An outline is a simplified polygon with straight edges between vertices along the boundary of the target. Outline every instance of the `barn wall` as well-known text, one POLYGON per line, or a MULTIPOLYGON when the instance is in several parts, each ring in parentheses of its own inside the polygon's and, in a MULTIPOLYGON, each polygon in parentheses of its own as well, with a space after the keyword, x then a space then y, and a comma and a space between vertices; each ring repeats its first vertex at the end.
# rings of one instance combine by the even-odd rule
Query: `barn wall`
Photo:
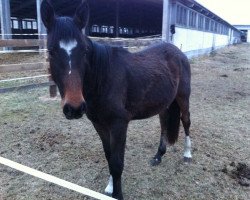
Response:
POLYGON ((250 43, 250 28, 247 33, 247 42, 250 43))
POLYGON ((246 31, 247 35, 246 41, 247 39, 247 41, 245 42, 250 43, 250 25, 235 25, 233 26, 239 30, 244 31, 246 31))
POLYGON ((174 44, 184 52, 189 56, 187 57, 192 57, 204 54, 209 53, 213 50, 216 49, 223 47, 229 44, 229 36, 227 35, 216 34, 214 33, 188 29, 183 28, 179 27, 176 27, 176 32, 173 36, 173 44, 174 44))
POLYGON ((190 3, 189 1, 181 0, 172 1, 171 8, 172 12, 171 17, 171 32, 170 41, 184 52, 190 57, 198 56, 204 54, 210 53, 214 50, 219 48, 224 47, 230 44, 239 43, 241 38, 241 32, 216 15, 211 12, 197 3, 190 3))
POLYGON ((232 32, 231 43, 229 44, 241 43, 241 33, 235 30, 232 30, 233 34, 232 32))

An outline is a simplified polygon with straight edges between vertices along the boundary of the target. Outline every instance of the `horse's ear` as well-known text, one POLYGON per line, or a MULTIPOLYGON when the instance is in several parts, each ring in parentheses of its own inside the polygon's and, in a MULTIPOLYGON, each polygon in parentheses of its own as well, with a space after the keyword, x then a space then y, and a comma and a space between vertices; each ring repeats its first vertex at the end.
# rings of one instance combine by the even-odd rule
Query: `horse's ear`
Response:
POLYGON ((49 0, 43 0, 41 5, 41 9, 40 11, 41 13, 41 17, 44 24, 47 29, 51 29, 50 28, 54 22, 55 19, 55 15, 54 10, 49 0))
POLYGON ((87 2, 87 0, 82 0, 82 1, 81 5, 77 8, 74 18, 74 21, 77 26, 78 26, 80 30, 86 27, 87 24, 89 19, 89 6, 87 2))

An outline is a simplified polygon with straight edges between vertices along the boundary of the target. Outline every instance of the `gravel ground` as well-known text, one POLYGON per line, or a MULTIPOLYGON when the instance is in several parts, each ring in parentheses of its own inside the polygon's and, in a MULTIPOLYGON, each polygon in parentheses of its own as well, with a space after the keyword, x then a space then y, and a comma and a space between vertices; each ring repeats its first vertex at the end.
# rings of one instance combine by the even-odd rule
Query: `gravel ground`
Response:
MULTIPOLYGON (((193 148, 193 162, 185 165, 182 161, 184 138, 182 127, 178 143, 173 147, 169 147, 160 165, 156 167, 150 167, 149 161, 156 151, 158 146, 160 131, 158 116, 145 120, 131 122, 129 126, 123 178, 124 196, 126 200, 144 199, 149 200, 196 200, 206 199, 249 200, 250 196, 249 180, 250 176, 249 168, 250 164, 250 116, 249 112, 250 98, 250 59, 249 55, 250 45, 244 44, 225 48, 208 57, 203 57, 191 60, 192 67, 191 126, 191 133, 193 148)), ((67 121, 61 111, 59 98, 53 99, 48 99, 48 88, 0 94, 0 156, 4 157, 99 192, 103 192, 108 180, 109 175, 107 165, 99 138, 90 122, 84 116, 82 120, 67 121)), ((91 199, 79 194, 11 169, 0 164, 0 200, 55 199, 65 200, 72 199, 91 199)))

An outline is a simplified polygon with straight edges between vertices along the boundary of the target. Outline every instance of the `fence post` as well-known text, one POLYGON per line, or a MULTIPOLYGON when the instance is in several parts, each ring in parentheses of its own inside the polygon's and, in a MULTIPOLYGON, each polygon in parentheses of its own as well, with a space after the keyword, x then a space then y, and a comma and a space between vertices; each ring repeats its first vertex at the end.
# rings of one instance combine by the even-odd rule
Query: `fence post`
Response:
POLYGON ((170 24, 169 26, 170 20, 170 13, 169 15, 170 11, 170 3, 169 1, 171 0, 163 0, 163 13, 162 28, 162 40, 168 42, 169 42, 170 38, 169 37, 170 33, 169 35, 170 24))
POLYGON ((119 36, 119 31, 120 17, 120 0, 116 0, 116 9, 115 14, 116 12, 115 17, 115 37, 118 38, 119 36))
MULTIPOLYGON (((46 45, 45 42, 47 37, 46 34, 46 29, 42 22, 41 17, 40 11, 41 5, 42 0, 36 0, 37 14, 37 20, 38 34, 38 38, 40 41, 44 41, 39 44, 39 50, 43 50, 46 49, 46 45)), ((51 86, 49 88, 50 97, 54 97, 57 96, 57 86, 55 85, 51 86)), ((48 58, 46 50, 43 54, 46 60, 47 62, 48 60, 48 58)), ((49 77, 49 81, 52 81, 51 77, 49 77)), ((50 67, 48 67, 48 71, 50 72, 50 67)))
MULTIPOLYGON (((8 0, 0 0, 0 8, 1 30, 1 39, 12 39, 11 21, 10 10, 10 1, 8 0)), ((5 47, 4 46, 3 50, 8 50, 11 48, 5 47)))

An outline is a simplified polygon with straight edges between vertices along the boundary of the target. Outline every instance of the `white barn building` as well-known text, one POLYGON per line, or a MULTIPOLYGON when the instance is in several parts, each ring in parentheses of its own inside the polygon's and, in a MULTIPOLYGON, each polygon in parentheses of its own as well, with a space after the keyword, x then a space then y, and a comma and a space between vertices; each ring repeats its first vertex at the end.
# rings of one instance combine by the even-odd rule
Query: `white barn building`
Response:
MULTIPOLYGON (((150 36, 154 35, 161 36, 163 41, 170 42, 176 45, 190 57, 208 53, 216 49, 232 44, 241 42, 242 32, 209 10, 193 0, 100 0, 89 0, 90 8, 91 11, 89 24, 85 31, 87 35, 98 37, 117 37, 132 38, 150 36)), ((36 34, 31 38, 44 38, 41 36, 47 32, 42 24, 39 12, 41 0, 0 0, 0 13, 1 39, 27 39, 31 37, 30 34, 36 34)), ((71 15, 79 4, 81 0, 51 0, 58 15, 71 15)), ((250 32, 247 36, 250 37, 250 32)))
POLYGON ((241 31, 242 32, 243 32, 242 38, 243 36, 242 40, 245 42, 250 43, 250 25, 234 25, 234 27, 241 31))
POLYGON ((163 14, 163 26, 171 27, 164 30, 168 31, 166 34, 165 40, 174 44, 187 54, 188 57, 209 53, 214 50, 232 44, 241 42, 241 32, 233 26, 198 3, 193 0, 164 0, 165 11, 163 14))

